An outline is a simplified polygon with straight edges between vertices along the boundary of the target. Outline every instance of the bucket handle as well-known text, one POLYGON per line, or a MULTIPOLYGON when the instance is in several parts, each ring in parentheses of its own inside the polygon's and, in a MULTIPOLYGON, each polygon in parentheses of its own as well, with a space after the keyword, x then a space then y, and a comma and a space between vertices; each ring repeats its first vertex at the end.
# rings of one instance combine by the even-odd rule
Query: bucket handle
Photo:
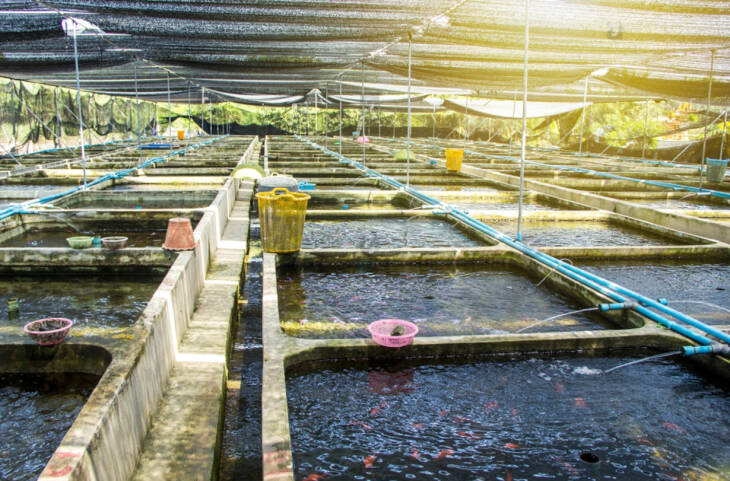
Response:
POLYGON ((271 190, 272 195, 286 195, 290 194, 290 192, 287 188, 283 187, 277 187, 271 190))

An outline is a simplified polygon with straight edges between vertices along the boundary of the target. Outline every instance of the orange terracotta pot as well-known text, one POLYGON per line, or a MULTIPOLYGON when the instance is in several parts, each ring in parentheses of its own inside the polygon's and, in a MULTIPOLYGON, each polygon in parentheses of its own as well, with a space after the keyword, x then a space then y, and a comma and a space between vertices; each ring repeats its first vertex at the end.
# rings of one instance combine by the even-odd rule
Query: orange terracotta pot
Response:
POLYGON ((190 220, 186 218, 171 218, 168 222, 168 226, 165 241, 162 247, 167 250, 178 251, 193 250, 196 246, 190 220))

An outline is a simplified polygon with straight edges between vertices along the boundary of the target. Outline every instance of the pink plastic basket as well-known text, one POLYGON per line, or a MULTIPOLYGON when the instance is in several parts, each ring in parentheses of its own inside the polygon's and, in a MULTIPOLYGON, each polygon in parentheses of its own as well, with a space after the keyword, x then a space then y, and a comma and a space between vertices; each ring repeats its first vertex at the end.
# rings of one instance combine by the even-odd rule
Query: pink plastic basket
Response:
POLYGON ((418 327, 414 324, 405 320, 395 319, 382 319, 372 323, 367 327, 372 337, 373 341, 382 346, 393 348, 402 347, 411 344, 415 336, 418 332, 418 327), (396 326, 403 326, 404 331, 403 335, 397 336, 390 335, 396 326))
POLYGON ((72 320, 64 318, 45 318, 40 320, 32 321, 24 326, 24 332, 30 336, 38 344, 44 346, 49 346, 61 343, 68 333, 73 324, 72 320))

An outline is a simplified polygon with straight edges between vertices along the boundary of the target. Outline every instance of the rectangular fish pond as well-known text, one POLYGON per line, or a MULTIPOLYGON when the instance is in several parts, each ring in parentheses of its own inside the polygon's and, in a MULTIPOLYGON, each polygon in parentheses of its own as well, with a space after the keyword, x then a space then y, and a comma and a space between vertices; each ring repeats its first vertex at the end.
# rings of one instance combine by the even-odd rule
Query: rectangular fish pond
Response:
POLYGON ((72 273, 38 276, 5 275, 0 277, 0 327, 3 331, 14 332, 22 335, 25 324, 34 320, 50 317, 61 317, 74 320, 75 324, 71 330, 70 335, 83 335, 84 328, 111 328, 128 327, 136 321, 164 277, 163 273, 155 274, 146 272, 127 276, 101 275, 81 275, 72 273), (18 310, 9 310, 8 299, 18 299, 18 310))
POLYGON ((651 299, 665 298, 669 302, 669 306, 708 324, 723 325, 730 325, 730 264, 723 262, 707 262, 687 260, 652 259, 648 260, 596 261, 576 260, 574 265, 642 294, 651 299))
MULTIPOLYGON (((519 199, 518 195, 512 193, 483 197, 476 195, 471 199, 465 195, 460 199, 448 199, 443 202, 459 209, 474 210, 519 210, 519 199)), ((528 211, 550 211, 587 209, 571 202, 555 199, 551 199, 546 196, 538 195, 526 195, 523 199, 523 210, 528 211)))
MULTIPOLYGON (((125 247, 161 247, 165 239, 168 222, 167 217, 179 217, 173 214, 146 218, 143 213, 135 214, 141 217, 121 218, 117 216, 107 216, 101 219, 97 212, 59 212, 45 211, 39 215, 21 215, 20 226, 0 232, 0 248, 36 248, 69 247, 66 238, 80 236, 122 236, 129 237, 125 247)), ((193 230, 202 216, 202 212, 189 212, 184 216, 190 218, 193 230)))
POLYGON ((0 436, 2 442, 0 449, 0 479, 18 481, 31 481, 37 479, 96 385, 99 379, 98 375, 79 373, 6 373, 2 372, 0 376, 0 436))
POLYGON ((384 248, 425 247, 474 247, 487 245, 487 241, 481 240, 474 234, 465 232, 443 220, 426 216, 415 216, 407 218, 376 218, 345 220, 309 220, 305 222, 301 246, 306 249, 331 248, 350 248, 361 249, 384 248))
POLYGON ((208 207, 218 194, 218 190, 196 190, 181 194, 176 192, 164 191, 152 191, 134 194, 123 191, 88 191, 79 193, 62 200, 54 202, 55 207, 72 208, 79 208, 128 209, 197 208, 208 207))
POLYGON ((518 267, 506 264, 412 265, 386 265, 334 266, 279 266, 277 276, 281 328, 289 335, 308 338, 369 337, 366 325, 379 319, 396 318, 411 321, 419 326, 419 336, 439 336, 513 333, 521 329, 530 332, 567 331, 618 327, 577 300, 550 289, 544 284, 537 286, 541 279, 518 267), (561 314, 566 315, 549 322, 537 322, 561 314))
POLYGON ((291 367, 287 373, 287 398, 296 479, 359 480, 514 480, 551 479, 591 481, 598 480, 725 480, 730 478, 730 392, 726 385, 706 380, 693 369, 671 357, 628 366, 606 374, 605 370, 656 352, 646 352, 641 355, 615 353, 601 357, 522 357, 482 358, 468 362, 429 364, 405 361, 345 363, 291 367))
MULTIPOLYGON (((679 234, 662 233, 608 219, 608 220, 581 221, 563 220, 523 220, 522 229, 522 241, 530 246, 547 247, 561 247, 574 246, 578 247, 599 246, 648 246, 704 244, 708 242, 701 240, 695 240, 691 237, 679 234)), ((514 238, 517 232, 517 220, 493 220, 487 219, 482 221, 486 224, 507 235, 514 238)))

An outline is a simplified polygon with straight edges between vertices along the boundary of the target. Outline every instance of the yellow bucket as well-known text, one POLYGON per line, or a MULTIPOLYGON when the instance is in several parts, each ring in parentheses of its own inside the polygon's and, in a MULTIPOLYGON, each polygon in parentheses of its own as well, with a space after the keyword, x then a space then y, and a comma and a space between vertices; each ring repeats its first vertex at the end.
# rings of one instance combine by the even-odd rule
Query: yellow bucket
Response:
POLYGON ((256 195, 258 201, 262 246, 264 251, 275 253, 288 253, 300 251, 307 206, 310 195, 296 192, 290 192, 287 188, 278 187, 269 192, 261 192, 256 195))
POLYGON ((459 171, 461 168, 464 150, 462 149, 445 149, 446 162, 446 166, 447 170, 452 171, 459 171))
POLYGON ((177 132, 177 136, 178 140, 184 140, 184 136, 185 132, 184 130, 178 130, 177 132))

